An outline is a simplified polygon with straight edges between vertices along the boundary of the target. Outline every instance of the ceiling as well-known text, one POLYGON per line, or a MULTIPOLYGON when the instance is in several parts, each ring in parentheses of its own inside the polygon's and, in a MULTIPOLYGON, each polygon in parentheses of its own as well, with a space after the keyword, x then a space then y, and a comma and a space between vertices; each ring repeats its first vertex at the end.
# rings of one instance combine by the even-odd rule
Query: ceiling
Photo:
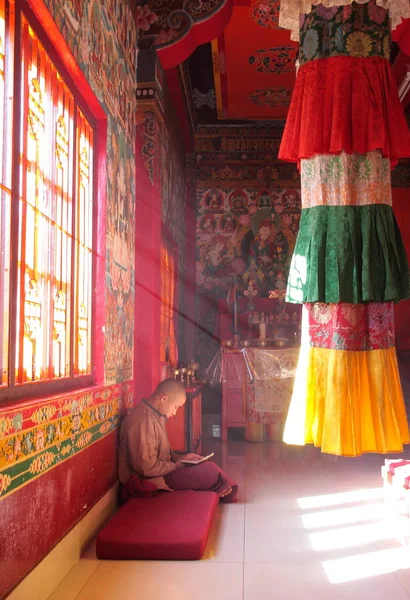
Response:
MULTIPOLYGON (((267 122, 277 125, 285 122, 295 80, 295 67, 298 45, 290 40, 290 33, 278 27, 280 0, 210 0, 200 3, 183 0, 129 0, 134 7, 139 35, 139 45, 141 49, 156 47, 169 81, 179 81, 178 85, 172 85, 174 102, 181 105, 181 91, 185 99, 180 113, 185 115, 188 102, 193 135, 202 126, 248 125, 251 121, 257 128, 267 122)), ((393 70, 399 89, 407 85, 401 99, 405 108, 409 109, 410 95, 410 74, 409 59, 399 49, 398 44, 393 44, 392 59, 393 70)), ((410 18, 396 30, 394 37, 403 49, 403 39, 409 38, 410 18)))
POLYGON ((295 63, 298 45, 290 41, 290 32, 278 28, 279 0, 261 0, 249 6, 234 6, 233 13, 228 25, 218 39, 198 47, 185 63, 183 70, 185 85, 197 124, 206 124, 278 119, 283 120, 286 116, 295 79, 295 63))

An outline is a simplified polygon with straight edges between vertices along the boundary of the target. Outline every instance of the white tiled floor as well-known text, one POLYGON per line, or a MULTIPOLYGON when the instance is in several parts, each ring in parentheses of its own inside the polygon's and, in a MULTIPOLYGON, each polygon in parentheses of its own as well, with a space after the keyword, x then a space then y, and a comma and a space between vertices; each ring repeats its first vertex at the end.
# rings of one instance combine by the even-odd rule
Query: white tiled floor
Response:
POLYGON ((280 444, 248 444, 244 442, 231 442, 224 446, 211 440, 205 450, 212 445, 219 463, 241 485, 237 504, 219 506, 204 558, 197 562, 143 562, 97 561, 93 545, 51 596, 49 600, 134 600, 138 598, 150 600, 321 600, 359 600, 363 598, 403 600, 410 598, 410 548, 399 540, 410 520, 395 522, 386 521, 381 484, 380 467, 384 460, 383 456, 369 455, 354 459, 339 458, 323 455, 315 448, 290 448, 280 444))

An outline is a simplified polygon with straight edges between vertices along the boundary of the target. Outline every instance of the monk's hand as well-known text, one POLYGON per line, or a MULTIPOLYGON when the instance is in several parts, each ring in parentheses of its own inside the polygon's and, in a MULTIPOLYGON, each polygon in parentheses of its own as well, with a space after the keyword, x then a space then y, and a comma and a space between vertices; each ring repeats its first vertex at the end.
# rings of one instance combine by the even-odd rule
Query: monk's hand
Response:
POLYGON ((201 459, 202 457, 201 455, 193 453, 189 453, 184 455, 181 457, 182 460, 197 461, 201 459))

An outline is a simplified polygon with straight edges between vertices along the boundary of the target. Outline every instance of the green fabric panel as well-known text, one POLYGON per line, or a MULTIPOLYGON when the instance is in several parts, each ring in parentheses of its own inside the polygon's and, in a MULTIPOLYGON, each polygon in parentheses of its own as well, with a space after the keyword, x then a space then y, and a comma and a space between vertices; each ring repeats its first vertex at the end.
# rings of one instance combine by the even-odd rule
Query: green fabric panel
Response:
POLYGON ((398 301, 408 297, 409 289, 408 264, 400 232, 392 208, 386 205, 368 205, 364 206, 320 206, 302 210, 300 226, 289 274, 287 294, 287 302, 324 302, 328 303, 341 302, 357 303, 398 301))

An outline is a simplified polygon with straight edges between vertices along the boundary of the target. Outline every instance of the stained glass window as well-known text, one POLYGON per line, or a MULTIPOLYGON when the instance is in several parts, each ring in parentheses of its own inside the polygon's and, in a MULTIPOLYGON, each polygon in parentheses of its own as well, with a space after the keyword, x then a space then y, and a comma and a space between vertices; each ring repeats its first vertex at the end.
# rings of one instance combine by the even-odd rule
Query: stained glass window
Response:
POLYGON ((13 39, 13 12, 7 10, 7 0, 0 0, 0 127, 2 142, 0 146, 1 182, 0 223, 0 344, 2 370, 1 387, 10 394, 14 388, 37 383, 79 378, 91 375, 92 362, 91 347, 93 268, 94 128, 77 102, 75 95, 59 71, 23 12, 16 12, 17 29, 16 40, 13 39))

